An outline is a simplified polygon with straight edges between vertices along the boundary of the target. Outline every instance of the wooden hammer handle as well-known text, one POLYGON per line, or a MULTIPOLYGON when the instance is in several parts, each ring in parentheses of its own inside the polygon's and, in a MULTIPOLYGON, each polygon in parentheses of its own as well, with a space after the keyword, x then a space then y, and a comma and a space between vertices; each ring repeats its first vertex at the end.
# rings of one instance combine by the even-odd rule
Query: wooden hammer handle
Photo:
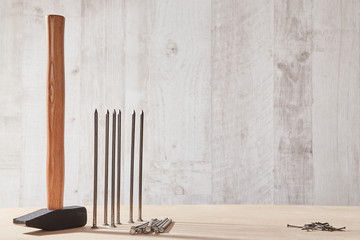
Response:
POLYGON ((65 98, 64 58, 64 31, 65 19, 63 16, 55 15, 46 15, 48 55, 47 56, 47 206, 49 210, 63 209, 64 181, 64 132, 65 98))

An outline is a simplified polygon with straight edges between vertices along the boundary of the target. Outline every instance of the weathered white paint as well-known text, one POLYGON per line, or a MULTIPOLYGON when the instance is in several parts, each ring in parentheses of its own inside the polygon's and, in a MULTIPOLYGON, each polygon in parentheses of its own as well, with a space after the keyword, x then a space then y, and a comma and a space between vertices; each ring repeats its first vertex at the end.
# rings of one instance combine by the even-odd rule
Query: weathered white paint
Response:
POLYGON ((211 78, 212 104, 211 124, 212 148, 212 173, 213 193, 212 197, 214 203, 273 203, 274 194, 273 153, 273 64, 272 58, 273 20, 273 1, 224 1, 213 1, 212 10, 212 74, 211 78))
POLYGON ((334 0, 330 1, 314 1, 313 11, 319 13, 313 15, 314 30, 313 35, 314 39, 313 54, 313 112, 313 145, 315 204, 354 205, 360 205, 359 173, 360 149, 360 53, 359 47, 360 39, 360 1, 342 1, 334 0))
POLYGON ((103 203, 104 116, 106 109, 123 109, 123 162, 122 203, 128 203, 130 136, 130 118, 132 110, 145 111, 144 178, 144 202, 150 204, 242 203, 359 205, 360 113, 360 7, 358 1, 292 0, 254 1, 216 0, 186 1, 178 0, 96 0, 60 1, 0 0, 0 207, 21 206, 45 206, 46 122, 45 108, 46 40, 44 15, 53 13, 65 15, 66 125, 65 146, 66 164, 65 204, 90 204, 92 200, 93 110, 99 108, 100 159, 99 172, 99 204, 103 203))
POLYGON ((274 203, 279 204, 313 204, 313 179, 312 138, 312 49, 312 0, 296 1, 284 1, 275 1, 274 8, 274 100, 274 145, 275 161, 274 166, 275 174, 274 203))

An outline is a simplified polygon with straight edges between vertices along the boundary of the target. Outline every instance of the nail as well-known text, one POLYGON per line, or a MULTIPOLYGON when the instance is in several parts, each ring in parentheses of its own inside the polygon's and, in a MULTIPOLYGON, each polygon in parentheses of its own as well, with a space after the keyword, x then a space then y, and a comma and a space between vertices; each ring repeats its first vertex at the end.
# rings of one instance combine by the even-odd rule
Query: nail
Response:
POLYGON ((143 221, 142 216, 142 178, 143 160, 143 135, 144 117, 144 112, 142 111, 140 115, 140 134, 139 153, 139 192, 138 196, 139 198, 138 217, 137 221, 143 221))
POLYGON ((114 109, 113 114, 112 124, 113 122, 112 130, 112 163, 111 182, 111 227, 116 227, 115 222, 115 160, 116 132, 116 112, 114 109))
POLYGON ((159 220, 155 221, 153 225, 151 227, 151 231, 155 231, 155 228, 164 222, 165 218, 164 220, 159 220))
POLYGON ((97 227, 97 182, 98 162, 98 113, 97 109, 95 109, 94 118, 94 172, 93 199, 93 224, 92 229, 98 228, 97 227))
POLYGON ((108 157, 109 139, 109 110, 107 110, 106 117, 105 142, 105 180, 104 199, 104 225, 108 226, 107 217, 107 213, 108 195, 108 157))
POLYGON ((139 229, 141 229, 144 227, 145 227, 150 223, 148 222, 142 224, 141 225, 133 226, 132 226, 130 230, 130 234, 134 235, 136 233, 143 233, 142 232, 142 229, 141 231, 141 232, 139 232, 139 229))
POLYGON ((131 155, 130 174, 130 198, 129 217, 129 223, 133 223, 133 189, 134 171, 134 156, 135 138, 135 119, 136 115, 134 110, 133 109, 132 118, 132 125, 131 144, 131 155))
POLYGON ((287 227, 298 228, 303 228, 303 226, 298 226, 287 224, 287 227))
POLYGON ((155 226, 153 231, 156 233, 159 233, 159 228, 163 225, 168 221, 168 218, 166 218, 162 220, 161 223, 160 223, 155 226))
POLYGON ((118 116, 118 140, 117 165, 117 224, 121 224, 120 219, 120 195, 121 177, 121 112, 119 109, 118 116))
POLYGON ((147 226, 149 223, 150 222, 145 222, 145 223, 135 226, 131 226, 131 229, 135 229, 141 227, 147 226))
POLYGON ((159 226, 164 223, 164 221, 165 221, 169 218, 166 218, 162 220, 158 220, 158 222, 157 222, 152 226, 155 227, 159 226))
POLYGON ((165 231, 165 230, 169 225, 172 221, 172 219, 169 219, 165 224, 159 227, 159 232, 162 233, 165 231))
POLYGON ((149 223, 146 227, 145 229, 145 233, 148 233, 152 231, 152 227, 157 220, 157 218, 153 218, 155 219, 151 219, 149 223))

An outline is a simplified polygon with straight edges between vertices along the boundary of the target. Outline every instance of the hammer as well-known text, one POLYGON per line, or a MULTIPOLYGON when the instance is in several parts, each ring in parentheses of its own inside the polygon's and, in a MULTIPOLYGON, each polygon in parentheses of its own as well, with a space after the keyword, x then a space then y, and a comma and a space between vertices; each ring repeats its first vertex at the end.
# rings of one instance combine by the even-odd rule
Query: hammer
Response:
POLYGON ((47 59, 47 169, 47 208, 41 209, 23 216, 13 219, 13 224, 21 224, 30 227, 38 228, 48 231, 59 230, 80 227, 85 225, 87 221, 87 212, 85 207, 75 206, 63 207, 64 183, 64 126, 65 104, 65 88, 64 65, 64 33, 65 17, 58 15, 46 15, 48 52, 47 59))

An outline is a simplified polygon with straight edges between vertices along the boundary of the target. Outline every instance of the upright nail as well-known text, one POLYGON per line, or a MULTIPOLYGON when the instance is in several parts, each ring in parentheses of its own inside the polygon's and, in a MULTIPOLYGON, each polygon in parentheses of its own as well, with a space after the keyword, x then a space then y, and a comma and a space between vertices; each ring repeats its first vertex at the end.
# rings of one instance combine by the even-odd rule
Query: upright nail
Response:
POLYGON ((117 224, 121 224, 120 219, 120 199, 121 173, 121 112, 119 109, 118 116, 118 139, 117 158, 117 212, 116 217, 117 215, 117 224))
POLYGON ((105 137, 105 180, 104 199, 104 225, 108 225, 107 218, 107 212, 108 212, 107 208, 108 200, 108 168, 109 142, 109 110, 107 110, 106 117, 105 137))
POLYGON ((115 160, 116 136, 116 112, 114 109, 113 113, 113 117, 112 122, 113 123, 112 130, 112 159, 111 186, 111 227, 116 227, 115 222, 115 160))
POLYGON ((139 199, 138 205, 139 203, 138 212, 138 217, 137 221, 143 221, 142 216, 142 182, 143 156, 143 135, 144 117, 144 112, 142 111, 140 115, 140 134, 139 153, 139 191, 138 195, 139 199))
POLYGON ((93 195, 93 224, 92 229, 97 228, 97 182, 98 162, 98 113, 97 109, 95 109, 94 118, 94 176, 93 195))
POLYGON ((130 198, 129 217, 129 223, 133 223, 133 189, 134 171, 134 157, 135 139, 135 119, 136 115, 134 110, 133 109, 132 118, 132 123, 131 142, 131 154, 130 173, 130 198))

